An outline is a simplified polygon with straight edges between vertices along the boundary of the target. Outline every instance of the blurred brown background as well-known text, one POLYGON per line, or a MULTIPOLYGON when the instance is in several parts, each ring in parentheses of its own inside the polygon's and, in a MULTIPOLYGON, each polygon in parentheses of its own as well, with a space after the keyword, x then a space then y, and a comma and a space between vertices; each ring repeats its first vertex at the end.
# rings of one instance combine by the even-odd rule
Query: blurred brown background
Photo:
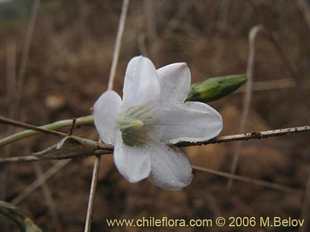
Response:
MULTIPOLYGON (((307 22, 307 17, 310 13, 300 1, 282 0, 205 0, 179 1, 131 0, 123 40, 119 64, 116 75, 116 89, 121 93, 124 73, 128 60, 135 55, 142 54, 149 56, 158 67, 174 62, 185 61, 190 65, 194 82, 212 76, 246 72, 248 57, 248 35, 253 26, 260 24, 274 34, 277 46, 261 33, 257 38, 254 77, 254 89, 246 131, 291 127, 309 123, 310 107, 309 101, 310 93, 309 75, 310 71, 310 26, 307 22)), ((20 73, 23 66, 23 53, 34 1, 16 1, 9 7, 4 7, 6 3, 0 3, 0 114, 38 125, 54 121, 91 114, 90 109, 98 96, 106 89, 122 1, 118 0, 83 0, 69 1, 61 0, 41 1, 32 36, 28 59, 24 73, 20 73), (24 79, 20 90, 16 91, 14 77, 24 79)), ((129 185, 117 172, 110 156, 103 157, 95 203, 92 231, 151 231, 132 228, 107 228, 105 217, 132 218, 146 216, 180 218, 213 218, 217 216, 288 216, 310 220, 310 205, 306 204, 307 198, 304 193, 309 174, 310 162, 309 134, 296 135, 265 140, 244 142, 241 151, 237 174, 280 184, 299 190, 296 194, 282 192, 246 183, 235 181, 230 192, 226 189, 228 179, 202 172, 195 172, 193 183, 182 192, 171 192, 158 189, 147 181, 129 185)), ((44 190, 40 188, 18 204, 46 231, 64 231, 69 232, 82 231, 85 219, 93 162, 93 158, 73 161, 47 182, 44 190)), ((35 166, 31 163, 0 166, 1 175, 0 193, 2 200, 11 201, 21 194, 27 186, 37 179, 41 168, 44 173, 56 162, 42 162, 35 166)), ((222 171, 229 171, 235 145, 234 143, 189 148, 189 154, 194 164, 222 171)), ((225 128, 221 135, 238 133, 241 118, 244 89, 237 93, 210 104, 223 114, 225 128)), ((43 136, 28 139, 1 150, 1 155, 20 155, 39 150, 57 141, 54 137, 43 136)), ((75 129, 74 133, 95 139, 98 135, 92 126, 75 129)), ((187 228, 181 231, 223 231, 215 228, 187 228)), ((13 132, 14 128, 1 125, 1 137, 13 132)), ((0 231, 14 231, 2 218, 0 225, 0 231)), ((251 231, 251 228, 228 228, 224 231, 251 231)), ((263 228, 259 231, 280 231, 272 228, 263 228)), ((170 228, 171 231, 180 231, 180 228, 170 228)), ((298 229, 289 229, 284 231, 298 231, 298 229)))

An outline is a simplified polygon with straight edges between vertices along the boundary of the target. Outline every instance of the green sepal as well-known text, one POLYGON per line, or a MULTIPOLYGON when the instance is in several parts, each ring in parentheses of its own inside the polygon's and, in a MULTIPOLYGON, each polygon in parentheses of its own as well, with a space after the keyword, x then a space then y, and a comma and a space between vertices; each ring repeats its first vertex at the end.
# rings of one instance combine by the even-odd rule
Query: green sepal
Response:
POLYGON ((202 82, 196 83, 191 86, 191 90, 188 97, 185 101, 195 101, 204 102, 204 103, 220 99, 221 98, 230 94, 246 83, 247 79, 245 74, 238 74, 236 75, 232 75, 216 77, 212 77, 202 82))

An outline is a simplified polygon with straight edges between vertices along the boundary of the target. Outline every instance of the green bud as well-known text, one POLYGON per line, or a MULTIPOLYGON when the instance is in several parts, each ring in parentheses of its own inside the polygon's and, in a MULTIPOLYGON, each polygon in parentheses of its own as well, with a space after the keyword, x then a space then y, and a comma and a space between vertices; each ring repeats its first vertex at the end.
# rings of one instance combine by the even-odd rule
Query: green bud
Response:
POLYGON ((240 74, 236 75, 230 75, 226 76, 214 77, 208 79, 202 82, 196 83, 192 85, 191 90, 187 99, 185 100, 190 101, 197 101, 204 102, 204 103, 216 100, 230 94, 236 90, 245 83, 246 83, 247 79, 245 74, 240 74))

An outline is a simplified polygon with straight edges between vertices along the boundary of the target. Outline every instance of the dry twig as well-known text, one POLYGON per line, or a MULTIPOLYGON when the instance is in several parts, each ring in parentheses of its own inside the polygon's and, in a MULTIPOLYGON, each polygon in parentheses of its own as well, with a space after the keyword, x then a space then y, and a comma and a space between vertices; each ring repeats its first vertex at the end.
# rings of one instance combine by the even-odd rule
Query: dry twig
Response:
MULTIPOLYGON (((116 68, 118 63, 121 45, 123 33, 124 32, 126 19, 129 6, 129 0, 123 0, 122 10, 121 12, 116 39, 115 47, 114 50, 112 64, 109 79, 108 86, 108 90, 114 89, 113 88, 113 87, 115 76, 116 68)), ((93 206, 96 189, 99 170, 100 164, 100 156, 97 156, 94 163, 92 179, 88 205, 86 218, 84 232, 88 232, 92 229, 90 229, 93 211, 93 206)))
MULTIPOLYGON (((78 158, 83 158, 96 155, 97 156, 102 155, 109 154, 113 153, 113 146, 97 142, 90 140, 88 140, 92 142, 88 143, 81 144, 74 140, 72 141, 76 143, 64 143, 61 149, 57 149, 57 145, 54 145, 42 151, 25 156, 21 156, 4 158, 0 158, 0 163, 5 163, 28 162, 46 160, 75 159, 78 158)), ((222 136, 210 140, 198 142, 181 142, 174 145, 181 147, 193 146, 202 145, 224 143, 238 141, 246 141, 256 139, 264 139, 272 137, 276 137, 310 132, 310 125, 306 125, 304 126, 296 127, 279 129, 262 131, 258 132, 252 132, 222 136)))
MULTIPOLYGON (((243 132, 246 128, 246 123, 248 116, 252 97, 253 81, 254 70, 255 54, 255 41, 258 33, 263 30, 263 27, 260 25, 252 28, 249 35, 249 53, 247 69, 246 75, 247 77, 246 92, 244 98, 243 105, 243 109, 241 117, 240 127, 239 132, 243 132)), ((239 159, 241 146, 241 141, 235 144, 235 147, 233 159, 230 172, 233 174, 235 174, 239 159)), ((229 179, 227 186, 229 190, 232 187, 233 179, 229 179)))
POLYGON ((17 196, 12 202, 14 205, 18 205, 19 204, 35 190, 38 188, 50 178, 56 174, 70 162, 70 160, 64 160, 57 163, 57 164, 52 167, 38 178, 31 184, 25 189, 24 189, 22 193, 17 196))
POLYGON ((299 8, 299 9, 303 15, 304 18, 309 30, 310 30, 310 7, 306 0, 298 0, 296 1, 299 8))
POLYGON ((203 167, 195 165, 192 165, 193 169, 196 170, 206 172, 215 175, 223 177, 230 179, 247 183, 252 184, 259 186, 265 187, 276 190, 289 193, 303 193, 299 190, 297 190, 293 188, 287 187, 276 183, 266 182, 268 181, 259 180, 247 177, 236 175, 219 171, 203 167))

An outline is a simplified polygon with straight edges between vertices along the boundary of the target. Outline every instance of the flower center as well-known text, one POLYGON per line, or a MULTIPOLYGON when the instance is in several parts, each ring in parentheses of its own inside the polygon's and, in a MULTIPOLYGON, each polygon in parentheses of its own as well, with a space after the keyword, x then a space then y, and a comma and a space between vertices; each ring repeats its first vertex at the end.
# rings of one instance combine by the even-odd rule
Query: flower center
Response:
POLYGON ((120 113, 117 120, 117 125, 121 132, 121 135, 124 143, 129 146, 140 146, 146 144, 150 138, 149 133, 153 120, 152 109, 148 106, 134 106, 129 108, 125 111, 120 113))

